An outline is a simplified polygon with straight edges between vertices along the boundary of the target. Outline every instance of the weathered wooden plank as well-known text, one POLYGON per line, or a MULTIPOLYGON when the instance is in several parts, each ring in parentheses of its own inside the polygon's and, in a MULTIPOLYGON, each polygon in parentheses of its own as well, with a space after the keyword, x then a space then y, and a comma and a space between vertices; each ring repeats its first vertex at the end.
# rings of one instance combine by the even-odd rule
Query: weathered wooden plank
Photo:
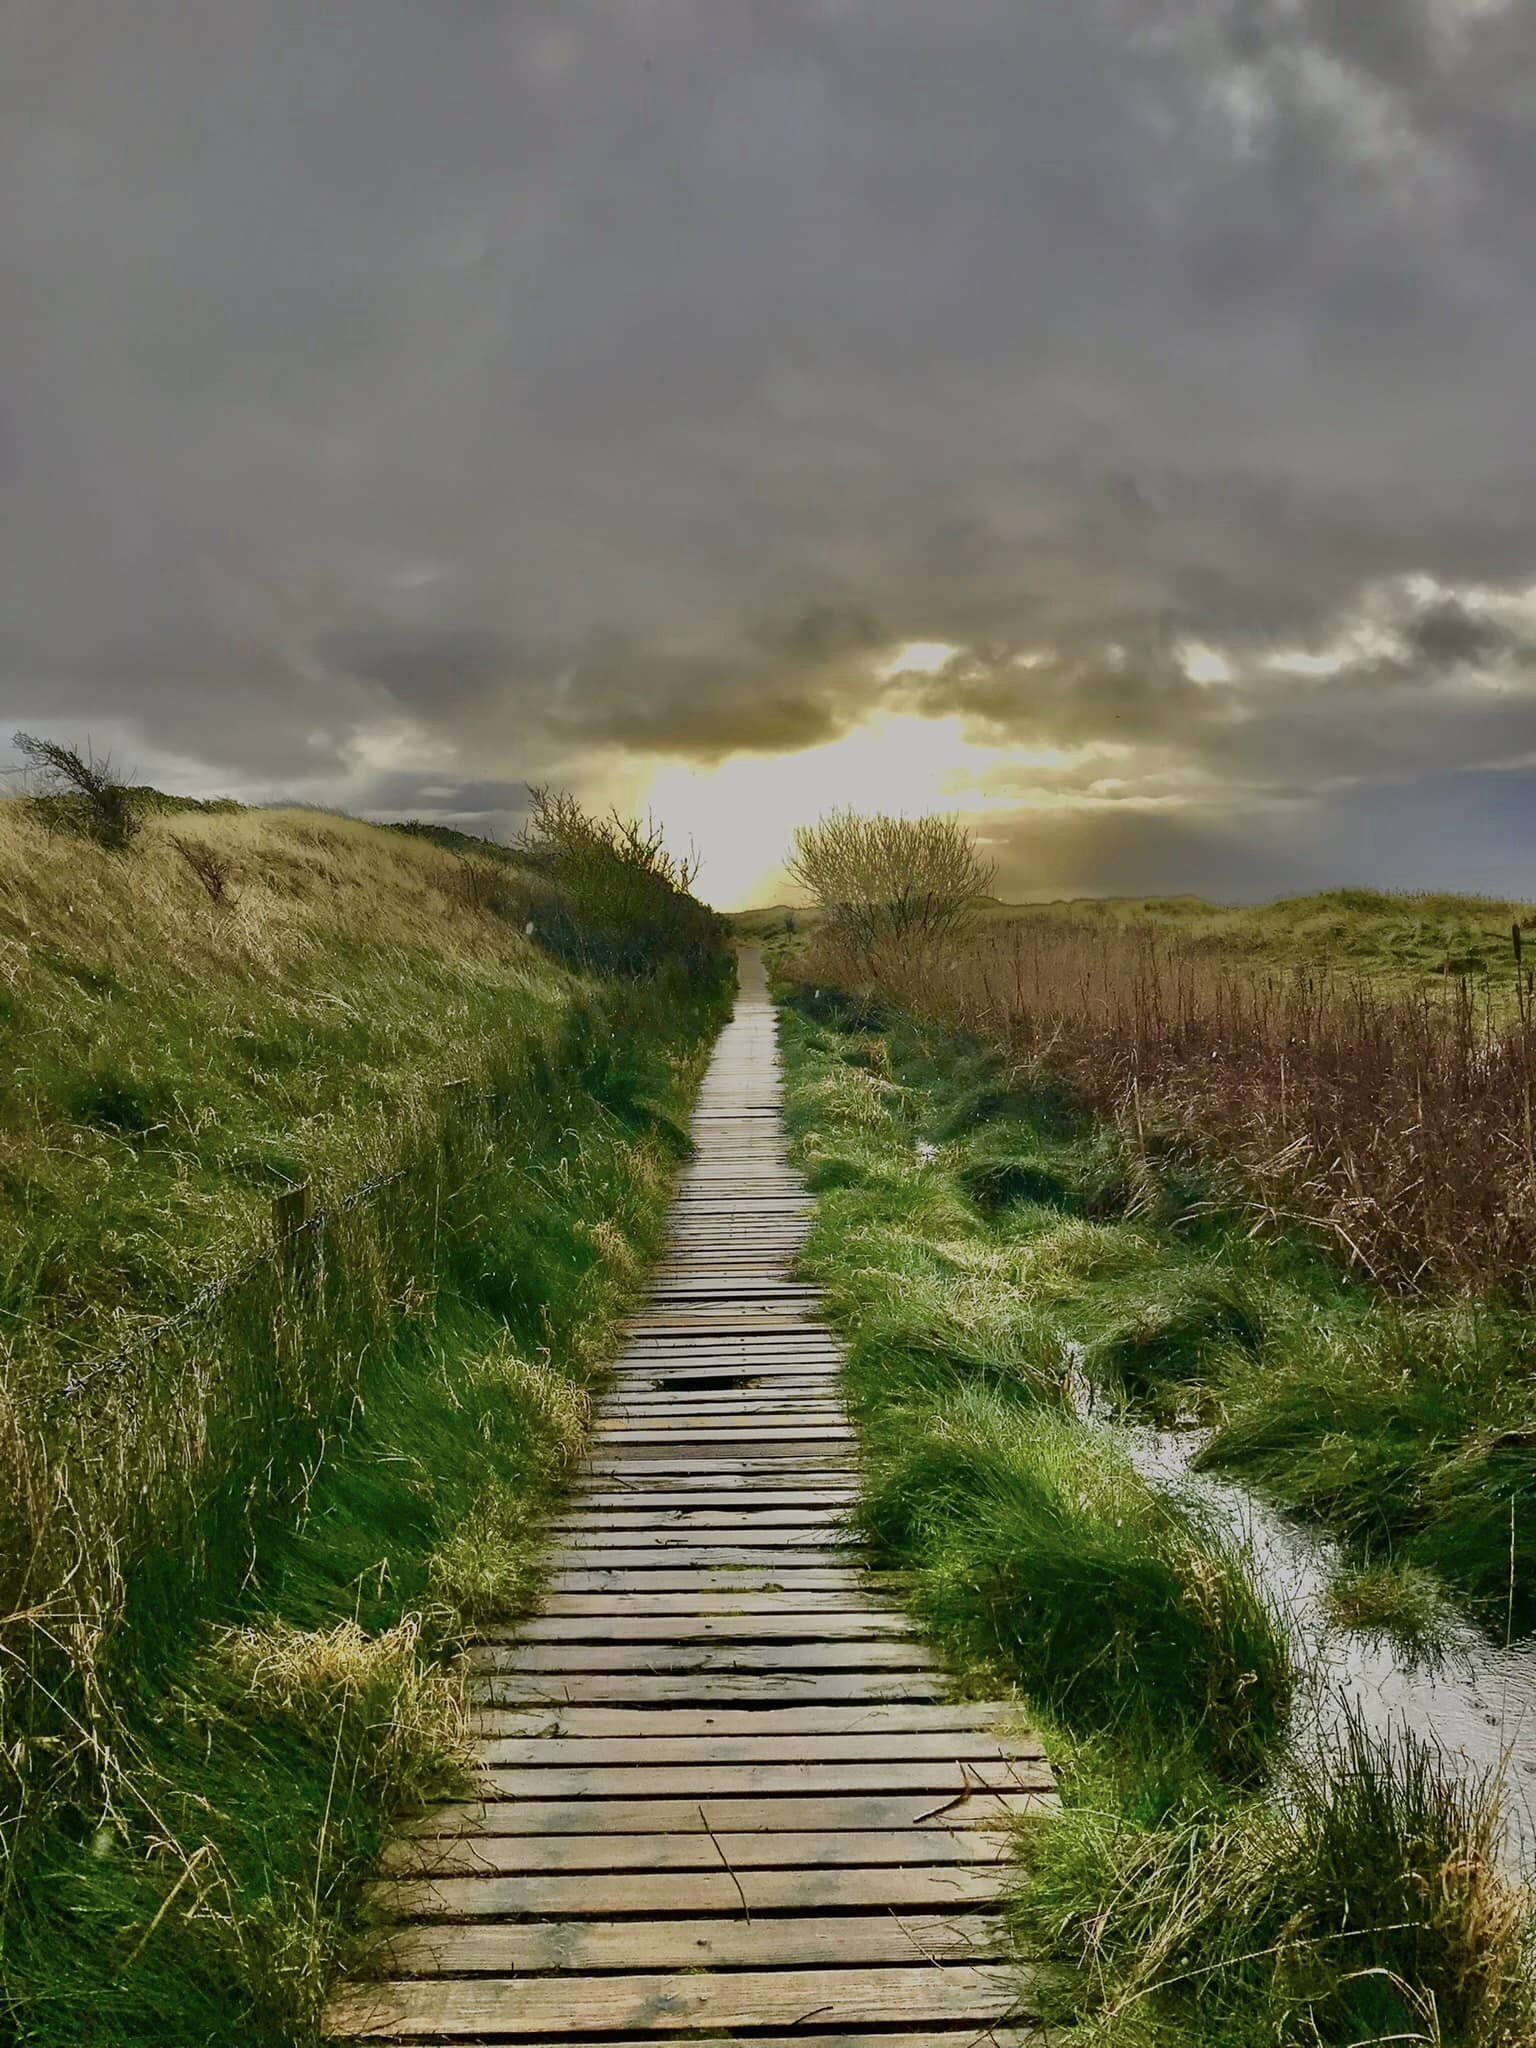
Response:
POLYGON ((383 1867, 387 1873, 420 1876, 686 1871, 753 1868, 870 1867, 881 1865, 1006 1863, 1010 1856, 1004 1838, 996 1830, 931 1827, 884 1831, 699 1833, 508 1835, 477 1834, 398 1840, 389 1845, 383 1867))
POLYGON ((649 1528, 579 1529, 559 1532, 557 1548, 551 1558, 571 1565, 596 1552, 644 1549, 655 1567, 665 1567, 672 1559, 710 1549, 771 1557, 801 1555, 856 1559, 868 1547, 859 1534, 840 1518, 814 1526, 736 1524, 720 1520, 696 1524, 656 1524, 649 1528))
POLYGON ((798 1428, 822 1435, 843 1424, 844 1412, 840 1404, 817 1397, 793 1396, 782 1391, 756 1400, 742 1397, 708 1400, 695 1395, 678 1394, 648 1402, 626 1402, 609 1407, 594 1432, 597 1440, 634 1430, 674 1430, 693 1436, 726 1420, 748 1429, 786 1426, 790 1420, 798 1428))
MULTIPOLYGON (((1005 1966, 959 1962, 931 1963, 920 1957, 908 1966, 824 1970, 533 1977, 518 1985, 515 2020, 520 2032, 557 2036, 619 2028, 655 2034, 704 2025, 726 2028, 800 2025, 819 2013, 843 2025, 960 2021, 979 2024, 1025 2016, 1022 1973, 1005 1966)), ((380 2039, 404 2032, 425 2039, 484 2039, 488 2027, 507 2033, 507 1995, 492 1979, 436 1978, 350 1988, 337 2003, 331 2022, 333 2033, 380 2039)))
MULTIPOLYGON (((571 1707, 495 1712, 477 1716, 477 1726, 508 1736, 547 1739, 648 1738, 663 1742, 704 1737, 760 1739, 787 1736, 861 1741, 881 1736, 979 1735, 1011 1754, 1039 1754, 1039 1737, 1013 1710, 1001 1710, 996 1703, 948 1702, 933 1704, 919 1703, 832 1705, 755 1708, 712 1706, 669 1711, 664 1726, 649 1711, 606 1707, 571 1707)), ((819 1753, 808 1748, 794 1748, 785 1753, 795 1757, 819 1753)), ((697 1753, 692 1747, 678 1761, 697 1753)))
POLYGON ((860 1908, 949 1907, 1001 1900, 1008 1886, 1004 1869, 988 1865, 920 1865, 846 1869, 839 1867, 795 1871, 745 1870, 736 1876, 725 1870, 678 1873, 563 1874, 544 1876, 381 1880, 369 1891, 373 1905, 403 1919, 458 1920, 589 1916, 595 1918, 642 1913, 664 1915, 834 1911, 860 1908))
POLYGON ((622 1545, 616 1541, 611 1547, 575 1545, 553 1552, 548 1563, 550 1572, 601 1569, 635 1571, 688 1570, 708 1572, 731 1566, 752 1566, 761 1570, 792 1571, 803 1565, 831 1567, 859 1553, 853 1544, 752 1544, 745 1542, 728 1545, 676 1544, 622 1545))
POLYGON ((825 1513, 852 1513, 857 1498, 849 1487, 741 1487, 675 1487, 647 1489, 636 1487, 614 1487, 600 1491, 581 1491, 570 1503, 589 1517, 601 1513, 644 1513, 647 1508, 665 1512, 677 1506, 700 1514, 711 1509, 719 1516, 767 1516, 786 1507, 816 1507, 825 1513))
MULTIPOLYGON (((404 1976, 537 1974, 558 1971, 670 1971, 694 1968, 772 1968, 912 1962, 913 1957, 978 1957, 1004 1953, 1005 1932, 996 1914, 981 1911, 951 1914, 851 1914, 832 1918, 726 1919, 619 1921, 571 1921, 415 1926, 391 1935, 372 1959, 379 1970, 404 1976)), ((946 2048, 961 2048, 950 2036, 946 2048)))
MULTIPOLYGON (((767 1445, 809 1442, 820 1445, 853 1441, 853 1432, 849 1425, 792 1420, 781 1423, 766 1421, 714 1422, 695 1425, 686 1431, 689 1449, 736 1445, 754 1448, 767 1445)), ((593 1442, 600 1453, 617 1444, 632 1448, 652 1443, 676 1451, 679 1431, 658 1424, 600 1423, 593 1442)))
POLYGON ((631 1547, 641 1544, 654 1548, 705 1547, 833 1548, 866 1546, 867 1540, 844 1509, 738 1511, 719 1505, 669 1510, 621 1509, 599 1514, 567 1516, 552 1537, 561 1553, 591 1548, 631 1547))
POLYGON ((783 1673, 842 1671, 929 1671, 935 1668, 930 1653, 917 1639, 820 1641, 788 1640, 782 1642, 702 1641, 691 1638, 673 1642, 551 1643, 472 1644, 464 1655, 467 1668, 475 1674, 569 1674, 646 1672, 658 1674, 783 1673))
MULTIPOLYGON (((711 1732, 706 1724, 721 1717, 699 1714, 697 1727, 674 1734, 663 1732, 658 1716, 647 1716, 644 1729, 610 1735, 567 1728, 580 1709, 558 1715, 559 1735, 501 1733, 502 1722, 538 1719, 534 1716, 477 1717, 477 1727, 486 1739, 480 1763, 520 1767, 622 1765, 646 1768, 775 1763, 789 1765, 906 1763, 939 1761, 952 1766, 963 1760, 1037 1759, 1044 1754, 1037 1734, 1003 1736, 986 1727, 939 1724, 916 1728, 895 1725, 896 1709, 887 1724, 822 1733, 808 1726, 782 1732, 741 1730, 741 1723, 769 1718, 769 1714, 736 1713, 725 1732, 711 1732)), ((800 1721, 829 1719, 829 1711, 788 1710, 800 1721)), ((580 1721, 583 1729, 597 1716, 589 1710, 580 1721)), ((606 1723, 617 1718, 611 1711, 602 1716, 606 1723)))
POLYGON ((706 1675, 600 1674, 524 1674, 486 1678, 473 1682, 473 1697, 483 1705, 524 1705, 569 1703, 696 1706, 711 1703, 745 1702, 795 1704, 846 1701, 930 1700, 943 1697, 947 1685, 941 1674, 898 1672, 717 1672, 706 1675))
POLYGON ((499 1798, 571 1799, 631 1797, 643 1792, 654 1797, 744 1797, 756 1794, 814 1795, 864 1792, 883 1793, 911 1790, 931 1792, 936 1800, 982 1790, 1047 1790, 1052 1781, 1049 1769, 1041 1760, 1003 1758, 790 1762, 749 1762, 667 1766, 613 1765, 502 1767, 494 1760, 494 1745, 487 1745, 488 1754, 476 1765, 475 1781, 499 1798))
POLYGON ((858 1574, 851 1569, 797 1564, 792 1569, 758 1564, 711 1571, 692 1569, 646 1569, 573 1567, 547 1571, 542 1582, 545 1592, 621 1593, 627 1598, 648 1600, 654 1595, 723 1590, 733 1593, 818 1591, 862 1594, 865 1589, 858 1574))
POLYGON ((546 1799, 470 1801, 436 1807, 402 1824, 406 1837, 585 1834, 620 1835, 689 1834, 725 1836, 740 1832, 804 1833, 909 1830, 926 1827, 997 1828, 1013 1818, 1038 1811, 1044 1792, 979 1792, 954 1800, 924 1792, 782 1796, 653 1798, 645 1795, 621 1799, 563 1801, 546 1799))
MULTIPOLYGON (((703 1579, 698 1590, 647 1595, 642 1618, 658 1622, 688 1616, 705 1619, 800 1617, 818 1616, 830 1622, 877 1616, 913 1626, 896 1608, 878 1609, 871 1606, 872 1595, 854 1580, 846 1591, 808 1589, 763 1591, 715 1590, 713 1580, 703 1579)), ((638 1617, 633 1587, 621 1592, 549 1593, 540 1598, 537 1615, 529 1618, 527 1628, 535 1621, 566 1619, 575 1621, 603 1617, 627 1622, 638 1617)), ((501 1631, 488 1628, 481 1633, 488 1640, 497 1639, 501 1631)), ((511 1623, 508 1634, 527 1631, 511 1623)))
POLYGON ((490 1642, 515 1638, 524 1643, 658 1642, 678 1639, 681 1624, 686 1624, 687 1639, 693 1642, 725 1639, 746 1641, 908 1638, 914 1633, 914 1623, 896 1612, 822 1612, 786 1602, 777 1612, 664 1615, 653 1612, 586 1615, 545 1614, 530 1618, 516 1629, 482 1630, 481 1641, 490 1642))

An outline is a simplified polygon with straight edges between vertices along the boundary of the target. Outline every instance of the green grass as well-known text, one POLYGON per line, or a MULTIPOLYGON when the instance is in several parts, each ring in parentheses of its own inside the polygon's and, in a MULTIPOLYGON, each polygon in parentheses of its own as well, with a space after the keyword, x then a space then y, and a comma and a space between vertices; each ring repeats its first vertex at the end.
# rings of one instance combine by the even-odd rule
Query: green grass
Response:
MULTIPOLYGON (((1081 1115, 985 1050, 888 1016, 872 1031, 869 1004, 800 993, 798 1031, 821 1030, 833 1071, 807 1073, 797 1114, 810 1119, 803 1152, 813 1187, 845 1186, 846 1209, 828 1208, 871 1268, 891 1268, 896 1324, 910 1321, 908 1302, 922 1300, 930 1338, 898 1334, 902 1348, 957 1346, 981 1373, 1033 1364, 1049 1375, 1065 1341, 1080 1347, 1087 1370, 1105 1392, 1149 1419, 1199 1418, 1213 1431, 1200 1462, 1253 1483, 1279 1504, 1327 1524, 1362 1567, 1429 1571, 1493 1634, 1536 1628, 1536 1434, 1530 1426, 1536 1326, 1528 1314, 1482 1303, 1388 1301, 1345 1275, 1305 1239, 1252 1234, 1178 1155, 1081 1115), (919 1189, 922 1212, 916 1243, 903 1218, 919 1189), (919 1142, 935 1155, 910 1188, 919 1142)), ((856 1313, 878 1327, 881 1303, 872 1297, 856 1313)))
POLYGON ((1434 2042, 1462 2048, 1525 2048, 1536 2024, 1529 1899, 1499 1875, 1497 1808, 1487 1788, 1466 1784, 1433 1749, 1406 1735, 1381 1741, 1349 1721, 1329 1753, 1288 1774, 1277 1796, 1244 1798, 1204 1791, 1163 1808, 1120 1775, 1087 1765, 1057 1826, 1033 1830, 1022 1843, 1027 1877, 1012 1908, 1013 1933, 1052 1997, 1052 2013, 1085 2048, 1358 2048, 1391 2042, 1434 2042))
POLYGON ((938 1400, 906 1406, 868 1434, 872 1463, 861 1515, 888 1560, 916 1570, 916 1604, 967 1666, 997 1669, 1020 1681, 1054 1720, 1150 1756, 1174 1743, 1222 1777, 1240 1780, 1264 1773, 1270 1745, 1284 1724, 1291 1686, 1284 1649, 1238 1558, 1172 1497, 1152 1492, 1114 1444, 1055 1407, 1025 1404, 998 1387, 970 1385, 938 1400))
POLYGON ((1414 1565, 1434 1572, 1495 1634, 1536 1627, 1536 1448, 1529 1426, 1534 1337, 1530 1317, 1463 1304, 1407 1309, 1372 1303, 1342 1317, 1293 1316, 1252 1357, 1232 1360, 1214 1386, 1219 1422, 1202 1462, 1248 1479, 1288 1506, 1323 1520, 1369 1565, 1414 1565))
POLYGON ((645 1028, 643 1004, 628 996, 627 1087, 617 1090, 608 1043, 582 1066, 546 1068, 539 1086, 560 1088, 531 1139, 478 1185, 473 1222, 452 1218, 407 1310, 373 1341, 346 1410, 287 1473, 286 1507, 243 1522, 244 1549, 221 1555, 203 1525, 197 1626, 176 1626, 166 1602, 189 1595, 188 1575, 151 1556, 132 1584, 133 1649, 115 1656, 106 1721, 114 1755, 74 1775, 23 1828, 5 1876, 2 2012, 26 2047, 189 2048, 232 2033, 272 2048, 314 2040, 323 1988, 360 1933, 360 1890, 391 1808, 455 1781, 453 1704, 431 1673, 465 1625, 513 1610, 527 1594, 538 1524, 583 1436, 585 1395, 616 1314, 659 1241, 676 1131, 699 1060, 689 1044, 645 1028), (632 1098, 649 1090, 669 1115, 636 1116, 632 1098), (274 1667, 299 1674, 287 1687, 251 1682, 274 1667))
POLYGON ((0 951, 6 995, 0 1041, 0 1360, 89 1357, 184 1298, 209 1272, 267 1237, 271 1196, 295 1182, 360 1180, 445 1080, 482 1073, 507 1051, 508 1035, 562 1007, 561 978, 515 926, 460 901, 455 859, 431 845, 347 819, 303 813, 215 812, 190 825, 178 814, 152 816, 133 854, 113 857, 69 835, 45 831, 21 803, 0 803, 0 951), (193 832, 229 865, 229 902, 215 907, 175 850, 172 831, 193 832))

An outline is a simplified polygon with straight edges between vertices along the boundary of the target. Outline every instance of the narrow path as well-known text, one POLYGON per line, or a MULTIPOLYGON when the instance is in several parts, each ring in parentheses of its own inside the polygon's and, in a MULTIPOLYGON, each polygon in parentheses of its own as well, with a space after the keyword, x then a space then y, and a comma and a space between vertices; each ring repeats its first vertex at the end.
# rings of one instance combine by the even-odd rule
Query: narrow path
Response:
POLYGON ((561 1520, 538 1614, 473 1646, 481 1799, 432 1812, 395 1845, 380 1892, 393 1920, 385 1982, 350 1985, 332 2007, 333 2035, 394 2043, 452 2042, 718 2048, 722 2039, 912 2048, 1033 2042, 1018 1972, 998 1961, 998 1909, 1007 1871, 1000 1819, 1053 1801, 1050 1772, 1034 1737, 995 1732, 1005 1708, 947 1702, 945 1676, 862 1560, 847 1518, 856 1490, 853 1435, 839 1396, 837 1345, 790 1268, 807 1229, 808 1196, 787 1161, 774 1019, 758 954, 744 953, 736 1016, 721 1036, 693 1118, 697 1150, 679 1185, 668 1254, 624 1351, 584 1478, 561 1520))

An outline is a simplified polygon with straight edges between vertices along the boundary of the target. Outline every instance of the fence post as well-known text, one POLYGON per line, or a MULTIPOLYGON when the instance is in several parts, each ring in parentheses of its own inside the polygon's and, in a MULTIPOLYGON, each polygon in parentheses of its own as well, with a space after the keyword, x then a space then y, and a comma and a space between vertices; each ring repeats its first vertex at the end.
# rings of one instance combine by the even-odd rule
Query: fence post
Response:
POLYGON ((272 1224, 279 1264, 286 1278, 294 1282, 302 1281, 312 1269, 315 1257, 314 1198, 311 1183, 305 1182, 282 1190, 272 1201, 272 1224))

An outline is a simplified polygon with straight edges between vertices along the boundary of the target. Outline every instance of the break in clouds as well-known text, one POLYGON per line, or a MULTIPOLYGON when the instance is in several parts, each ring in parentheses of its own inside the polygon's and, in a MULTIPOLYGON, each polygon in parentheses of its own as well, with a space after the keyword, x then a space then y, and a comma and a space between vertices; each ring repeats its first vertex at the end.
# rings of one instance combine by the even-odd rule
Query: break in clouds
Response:
POLYGON ((533 0, 119 0, 11 0, 0 41, 0 723, 94 738, 155 781, 509 827, 527 779, 560 779, 595 797, 644 789, 648 769, 814 749, 887 714, 951 721, 994 754, 984 821, 1008 887, 1257 893, 1347 879, 1531 890, 1536 775, 1536 275, 1529 230, 1536 185, 1536 12, 1497 0, 601 0, 576 9, 533 0))

